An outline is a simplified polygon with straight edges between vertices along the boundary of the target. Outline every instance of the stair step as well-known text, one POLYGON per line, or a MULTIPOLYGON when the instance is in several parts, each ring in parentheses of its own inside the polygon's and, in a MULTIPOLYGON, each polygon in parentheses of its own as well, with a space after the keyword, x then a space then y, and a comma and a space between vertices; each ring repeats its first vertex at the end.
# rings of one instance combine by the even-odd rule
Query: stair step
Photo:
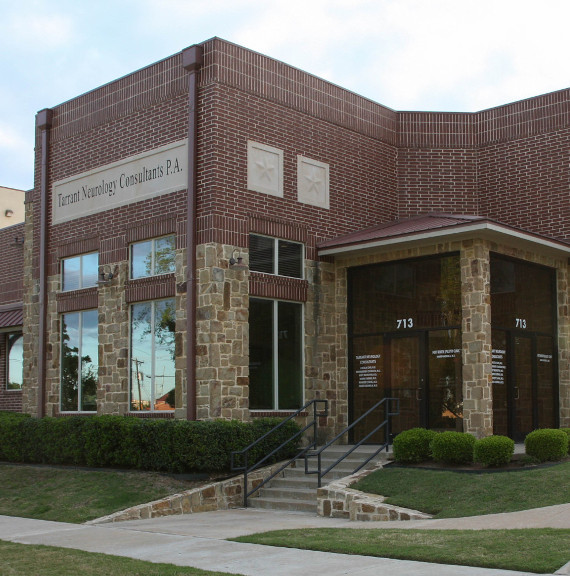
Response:
POLYGON ((311 512, 316 512, 317 508, 316 496, 312 502, 300 500, 258 497, 249 498, 248 506, 254 508, 272 509, 296 511, 311 512))
POLYGON ((260 498, 264 498, 290 500, 303 500, 315 503, 316 501, 316 487, 308 489, 296 488, 281 488, 272 486, 268 487, 265 487, 260 490, 260 498))
MULTIPOLYGON (((317 506, 316 493, 318 482, 317 474, 305 474, 305 461, 302 457, 260 489, 258 494, 249 499, 249 506, 256 508, 274 509, 316 513, 317 506)), ((362 446, 349 455, 323 478, 323 485, 352 474, 359 465, 377 450, 377 446, 362 446)), ((350 446, 331 446, 321 457, 321 467, 323 471, 335 462, 349 450, 350 446)), ((382 452, 366 465, 367 467, 386 459, 386 452, 382 452)), ((315 457, 309 459, 309 470, 316 471, 318 459, 315 457)))

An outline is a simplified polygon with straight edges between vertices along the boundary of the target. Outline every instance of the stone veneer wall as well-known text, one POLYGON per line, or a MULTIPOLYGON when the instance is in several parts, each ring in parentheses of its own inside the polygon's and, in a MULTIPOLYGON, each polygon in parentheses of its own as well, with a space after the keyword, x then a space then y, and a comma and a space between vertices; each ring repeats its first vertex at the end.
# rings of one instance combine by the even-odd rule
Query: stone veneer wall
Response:
POLYGON ((129 353, 130 321, 129 307, 126 301, 125 283, 129 273, 128 262, 122 261, 104 267, 118 272, 108 285, 101 285, 98 291, 99 319, 99 378, 97 394, 98 414, 126 414, 129 409, 129 353))
POLYGON ((479 438, 493 434, 492 383, 492 360, 489 249, 485 242, 478 240, 462 242, 460 256, 462 299, 463 414, 465 431, 472 433, 479 438))
MULTIPOLYGON (((243 507, 243 476, 235 476, 226 480, 209 484, 177 494, 168 496, 159 500, 143 504, 87 522, 87 524, 99 524, 153 518, 174 515, 190 514, 243 507)), ((267 477, 274 473, 282 464, 278 463, 255 471, 248 475, 248 492, 254 487, 259 485, 267 477)))
POLYGON ((38 413, 37 383, 38 379, 38 344, 39 322, 39 280, 33 277, 33 202, 26 202, 25 207, 26 214, 25 221, 25 232, 23 276, 24 289, 23 304, 23 326, 24 360, 22 398, 22 411, 36 417, 38 413))
POLYGON ((305 277, 308 282, 308 291, 304 314, 305 348, 305 401, 316 399, 328 399, 328 417, 319 420, 320 442, 333 436, 337 429, 346 426, 346 416, 347 390, 339 378, 338 365, 346 362, 346 348, 339 347, 337 342, 338 322, 335 299, 335 266, 330 263, 307 260, 305 264, 305 277))
MULTIPOLYGON (((196 349, 197 359, 196 377, 197 403, 197 418, 201 420, 219 418, 249 420, 249 332, 248 328, 249 300, 249 271, 246 266, 229 265, 235 246, 208 243, 197 246, 197 343, 196 349)), ((247 263, 247 249, 242 249, 241 255, 247 263)))
POLYGON ((353 521, 399 521, 429 519, 430 515, 401 507, 385 504, 385 496, 364 493, 349 487, 376 469, 383 468, 381 463, 374 469, 368 469, 330 483, 326 486, 317 490, 317 512, 319 516, 335 518, 344 518, 353 521))
POLYGON ((563 261, 558 267, 557 282, 558 310, 558 335, 559 357, 558 361, 559 367, 560 397, 560 427, 570 427, 570 284, 569 280, 570 276, 570 265, 565 265, 563 261))

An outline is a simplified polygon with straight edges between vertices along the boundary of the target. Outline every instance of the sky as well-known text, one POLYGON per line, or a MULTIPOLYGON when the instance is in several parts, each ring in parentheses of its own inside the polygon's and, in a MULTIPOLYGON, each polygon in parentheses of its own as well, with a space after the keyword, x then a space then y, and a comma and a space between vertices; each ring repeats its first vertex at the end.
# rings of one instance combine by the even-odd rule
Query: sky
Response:
POLYGON ((421 110, 473 112, 570 87, 570 51, 568 41, 570 3, 564 0, 312 0, 0 0, 0 186, 22 189, 33 188, 33 156, 35 115, 40 109, 52 107, 209 38, 217 36, 282 61, 362 95, 395 110, 421 110))

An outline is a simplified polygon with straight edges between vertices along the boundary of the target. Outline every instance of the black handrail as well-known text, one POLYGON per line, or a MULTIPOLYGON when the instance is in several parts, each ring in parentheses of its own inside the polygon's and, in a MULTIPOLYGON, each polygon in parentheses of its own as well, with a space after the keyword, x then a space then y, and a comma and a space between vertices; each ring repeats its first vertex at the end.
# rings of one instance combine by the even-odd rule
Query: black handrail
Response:
POLYGON ((328 400, 320 400, 316 399, 308 402, 302 407, 286 418, 273 428, 245 448, 239 451, 232 451, 231 456, 231 471, 244 471, 244 507, 247 508, 248 504, 248 498, 287 467, 295 460, 305 455, 307 451, 316 446, 318 429, 318 418, 324 416, 328 416, 328 400), (312 405, 313 409, 313 420, 309 422, 300 430, 285 441, 279 446, 252 465, 248 466, 248 451, 258 444, 289 421, 308 409, 312 405), (311 427, 313 427, 313 439, 311 443, 302 449, 293 457, 282 465, 268 477, 249 491, 248 490, 248 474, 260 467, 290 442, 301 436, 311 427), (234 456, 243 456, 243 466, 235 466, 234 456), (317 404, 324 404, 324 412, 317 412, 317 404))
POLYGON ((388 450, 390 443, 390 418, 399 414, 399 398, 384 398, 373 406, 318 450, 313 452, 305 452, 305 474, 318 474, 318 486, 320 489, 322 482, 322 478, 333 469, 349 455, 382 428, 385 427, 385 437, 386 441, 371 455, 355 469, 353 470, 353 474, 362 468, 384 449, 388 450), (385 419, 363 438, 349 448, 346 453, 340 457, 323 472, 321 459, 322 453, 370 414, 385 403, 385 419), (317 457, 317 470, 309 470, 309 458, 317 457), (396 403, 395 410, 391 410, 392 406, 392 402, 396 403))

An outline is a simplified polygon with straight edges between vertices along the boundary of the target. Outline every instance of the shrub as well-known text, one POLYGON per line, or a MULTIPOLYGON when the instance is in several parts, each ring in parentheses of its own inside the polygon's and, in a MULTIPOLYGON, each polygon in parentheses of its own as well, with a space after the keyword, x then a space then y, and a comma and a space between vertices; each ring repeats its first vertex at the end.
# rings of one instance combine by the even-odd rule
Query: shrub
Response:
POLYGON ((505 436, 496 435, 476 440, 473 449, 473 460, 486 466, 498 466, 505 465, 509 463, 514 453, 514 448, 515 444, 513 440, 505 436))
POLYGON ((559 429, 538 429, 528 434, 525 439, 525 450, 527 454, 535 458, 541 462, 548 461, 556 461, 560 460, 566 456, 568 452, 569 435, 564 431, 559 429))
POLYGON ((570 428, 562 428, 560 429, 567 433, 569 440, 568 452, 570 455, 570 428))
MULTIPOLYGON (((41 419, 0 414, 0 460, 12 462, 79 465, 95 467, 118 467, 173 472, 210 472, 229 471, 231 452, 242 449, 274 427, 280 420, 275 418, 260 419, 252 422, 230 421, 185 421, 169 419, 144 419, 133 417, 111 415, 99 416, 74 416, 55 418, 48 417, 41 419)), ((249 464, 253 464, 262 457, 273 451, 290 437, 301 430, 294 421, 289 421, 263 441, 250 455, 249 464)), ((268 464, 292 456, 298 452, 299 436, 264 463, 268 464)))
POLYGON ((473 460, 473 450, 475 442, 475 438, 471 434, 451 431, 447 431, 435 436, 430 444, 431 450, 434 460, 441 462, 452 464, 460 464, 471 463, 473 460))
POLYGON ((393 447, 394 459, 398 462, 411 463, 415 463, 429 460, 431 455, 430 450, 430 443, 437 433, 435 431, 422 428, 413 428, 400 433, 394 438, 393 447))

